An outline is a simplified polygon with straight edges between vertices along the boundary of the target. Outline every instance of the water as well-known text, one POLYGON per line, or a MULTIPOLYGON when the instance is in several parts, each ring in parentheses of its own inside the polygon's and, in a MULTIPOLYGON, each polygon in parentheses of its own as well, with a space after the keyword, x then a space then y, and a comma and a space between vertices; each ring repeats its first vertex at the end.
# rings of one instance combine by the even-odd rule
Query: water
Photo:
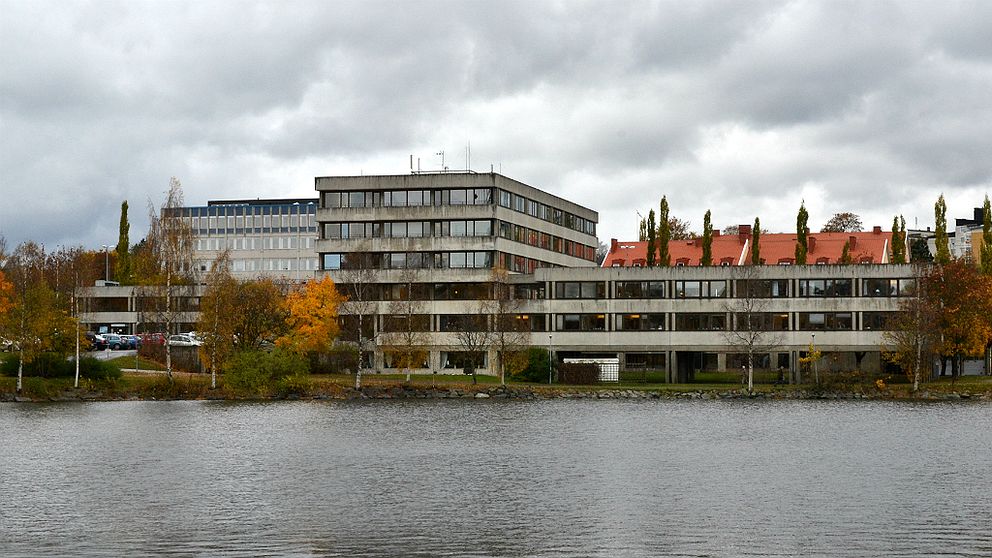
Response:
POLYGON ((422 401, 230 403, 218 402, 120 402, 81 404, 0 404, 0 556, 120 556, 124 555, 239 556, 992 556, 992 406, 985 404, 933 404, 866 402, 624 401, 422 401))

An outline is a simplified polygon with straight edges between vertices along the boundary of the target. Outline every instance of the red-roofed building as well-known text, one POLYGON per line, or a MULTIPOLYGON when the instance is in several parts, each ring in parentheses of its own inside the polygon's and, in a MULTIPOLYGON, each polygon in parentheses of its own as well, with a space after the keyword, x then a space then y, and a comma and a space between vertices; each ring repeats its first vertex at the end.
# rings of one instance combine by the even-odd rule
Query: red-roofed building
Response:
MULTIPOLYGON (((851 263, 889 263, 889 252, 891 245, 891 232, 886 232, 877 226, 870 232, 836 233, 808 233, 807 264, 840 264, 845 243, 849 246, 848 251, 851 263)), ((715 230, 712 245, 712 266, 742 265, 751 263, 751 225, 740 225, 738 235, 721 235, 715 230)), ((795 263, 795 248, 798 237, 793 233, 763 233, 760 237, 760 256, 764 265, 790 265, 795 263)), ((645 267, 647 259, 647 241, 622 242, 612 239, 609 253, 602 263, 602 267, 645 267)), ((702 238, 688 240, 673 240, 668 243, 672 266, 699 266, 702 255, 702 238)))

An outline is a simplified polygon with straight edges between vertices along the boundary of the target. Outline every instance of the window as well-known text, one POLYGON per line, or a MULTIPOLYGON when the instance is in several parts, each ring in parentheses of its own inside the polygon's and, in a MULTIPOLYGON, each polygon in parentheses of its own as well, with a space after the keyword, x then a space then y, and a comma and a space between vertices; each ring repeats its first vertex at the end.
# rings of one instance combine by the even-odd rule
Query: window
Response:
POLYGON ((606 286, 605 282, 557 282, 555 285, 555 297, 559 299, 601 299, 606 298, 606 286))
POLYGON ((753 313, 749 314, 739 313, 734 316, 737 331, 789 331, 789 313, 753 313), (750 321, 750 325, 746 322, 750 321))
POLYGON ((812 280, 799 280, 799 292, 801 297, 841 297, 852 296, 853 292, 853 281, 850 279, 812 279, 812 280))
POLYGON ((848 312, 833 312, 829 313, 799 313, 799 330, 853 330, 853 320, 852 313, 848 312))
POLYGON ((664 314, 618 314, 616 317, 616 329, 620 331, 665 330, 665 318, 664 314))
POLYGON ((322 269, 327 270, 334 270, 341 269, 342 265, 342 254, 322 254, 322 269))
POLYGON ((676 298, 721 298, 726 296, 726 281, 676 281, 675 288, 676 298))
POLYGON ((699 331, 722 330, 726 330, 726 318, 725 314, 719 313, 677 313, 675 316, 675 325, 674 329, 680 331, 699 331))
POLYGON ((862 315, 862 329, 869 331, 884 331, 890 328, 889 324, 893 324, 899 313, 895 312, 864 312, 862 315))
POLYGON ((605 314, 558 314, 556 317, 556 331, 606 331, 606 318, 605 314))

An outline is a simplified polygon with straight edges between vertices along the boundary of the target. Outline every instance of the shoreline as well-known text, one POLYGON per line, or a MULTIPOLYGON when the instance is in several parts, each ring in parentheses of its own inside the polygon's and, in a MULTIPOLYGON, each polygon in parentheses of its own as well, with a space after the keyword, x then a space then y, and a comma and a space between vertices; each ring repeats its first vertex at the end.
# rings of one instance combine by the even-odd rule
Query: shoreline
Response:
POLYGON ((945 389, 937 390, 922 388, 915 395, 909 392, 908 386, 879 390, 875 389, 861 390, 854 389, 814 390, 806 388, 784 388, 748 393, 743 390, 713 389, 679 390, 568 386, 509 385, 505 386, 480 385, 428 386, 398 383, 363 386, 359 389, 338 385, 322 386, 307 393, 263 394, 256 395, 232 394, 221 388, 200 393, 183 395, 158 393, 153 390, 127 390, 123 393, 109 393, 96 387, 89 389, 67 389, 45 396, 17 395, 11 392, 0 393, 0 402, 25 402, 164 401, 198 400, 219 401, 344 401, 367 400, 425 399, 485 400, 494 399, 521 400, 728 400, 861 400, 884 401, 979 401, 992 402, 992 390, 981 391, 945 389))

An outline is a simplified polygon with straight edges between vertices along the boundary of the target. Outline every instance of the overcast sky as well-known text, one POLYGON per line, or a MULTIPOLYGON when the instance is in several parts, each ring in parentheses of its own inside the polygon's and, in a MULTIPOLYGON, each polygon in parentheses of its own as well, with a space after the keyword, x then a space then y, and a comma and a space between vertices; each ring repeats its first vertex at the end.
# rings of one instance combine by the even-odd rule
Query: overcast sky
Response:
POLYGON ((465 147, 471 144, 473 170, 496 171, 599 211, 599 239, 636 239, 637 219, 667 194, 673 213, 699 229, 708 208, 717 228, 761 218, 765 229, 794 231, 796 211, 804 198, 815 230, 837 211, 860 213, 866 226, 890 227, 893 214, 904 214, 909 225, 933 226, 933 201, 944 192, 951 226, 955 217, 969 217, 992 187, 992 2, 740 2, 424 2, 55 2, 0 0, 0 229, 10 248, 25 240, 93 248, 116 243, 120 201, 130 202, 133 243, 146 234, 148 203, 160 204, 172 175, 182 180, 188 206, 211 199, 314 196, 313 176, 407 173, 411 153, 424 169, 439 168, 442 149, 449 168, 465 168, 465 147))

